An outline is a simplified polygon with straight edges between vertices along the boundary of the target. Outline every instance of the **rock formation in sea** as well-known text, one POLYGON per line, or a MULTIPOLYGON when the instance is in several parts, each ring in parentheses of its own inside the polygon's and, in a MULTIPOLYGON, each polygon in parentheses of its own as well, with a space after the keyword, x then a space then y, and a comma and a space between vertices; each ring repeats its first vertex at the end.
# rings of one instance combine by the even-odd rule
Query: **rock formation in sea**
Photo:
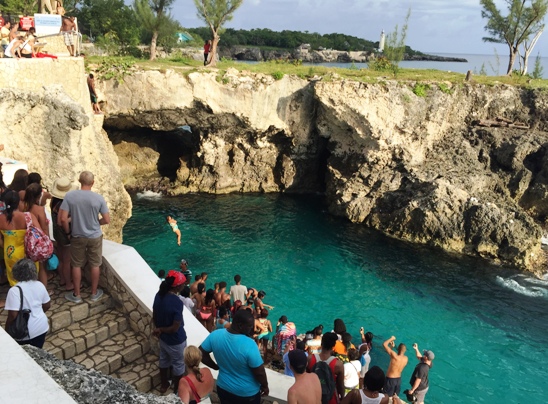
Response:
POLYGON ((111 224, 104 227, 106 237, 114 241, 121 241, 123 226, 131 214, 131 201, 122 183, 118 166, 118 159, 106 134, 96 122, 86 112, 83 107, 67 94, 62 87, 53 85, 44 87, 40 92, 13 88, 0 90, 0 142, 6 146, 3 155, 27 164, 30 172, 34 171, 41 174, 44 185, 51 187, 54 180, 60 176, 66 176, 74 180, 76 185, 79 173, 84 170, 93 171, 96 181, 93 189, 104 196, 110 209, 111 224))
POLYGON ((226 74, 208 73, 140 72, 126 78, 123 85, 108 81, 101 84, 101 90, 108 101, 106 127, 119 158, 124 184, 133 189, 152 189, 174 194, 193 192, 221 193, 240 192, 325 192, 331 213, 377 229, 400 239, 440 247, 450 251, 485 257, 498 262, 532 270, 543 264, 544 256, 540 249, 541 227, 548 213, 547 117, 548 93, 502 85, 486 86, 475 84, 430 84, 425 98, 414 94, 415 83, 382 80, 373 85, 333 77, 328 81, 310 82, 294 77, 275 80, 270 76, 229 70, 226 74), (475 120, 502 117, 530 125, 532 129, 474 127, 475 120))

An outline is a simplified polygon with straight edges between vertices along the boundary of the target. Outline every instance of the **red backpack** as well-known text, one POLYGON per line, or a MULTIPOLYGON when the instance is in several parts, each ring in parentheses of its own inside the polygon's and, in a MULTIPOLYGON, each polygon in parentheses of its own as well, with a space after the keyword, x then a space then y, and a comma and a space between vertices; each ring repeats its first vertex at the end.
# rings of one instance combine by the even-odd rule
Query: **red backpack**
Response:
POLYGON ((44 261, 50 258, 53 253, 53 244, 49 237, 39 228, 35 226, 32 222, 31 214, 28 212, 24 212, 27 228, 24 240, 25 254, 28 258, 35 262, 40 261, 44 261))

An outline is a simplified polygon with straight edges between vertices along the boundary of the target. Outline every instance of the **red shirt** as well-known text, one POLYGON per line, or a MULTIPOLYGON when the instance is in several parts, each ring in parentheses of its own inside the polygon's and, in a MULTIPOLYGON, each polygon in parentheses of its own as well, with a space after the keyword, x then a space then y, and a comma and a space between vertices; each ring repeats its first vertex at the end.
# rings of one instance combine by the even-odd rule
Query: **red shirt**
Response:
POLYGON ((210 47, 212 46, 208 43, 207 42, 204 46, 204 53, 209 53, 210 51, 210 47))
MULTIPOLYGON (((334 379, 335 383, 335 386, 337 386, 337 376, 335 372, 335 367, 338 360, 338 359, 334 358, 329 364, 329 368, 330 367, 333 374, 334 379)), ((337 404, 339 403, 338 396, 338 392, 336 388, 332 398, 330 399, 329 404, 337 404)), ((308 370, 312 372, 312 370, 315 364, 316 364, 316 360, 315 355, 311 355, 311 359, 308 366, 308 370)))

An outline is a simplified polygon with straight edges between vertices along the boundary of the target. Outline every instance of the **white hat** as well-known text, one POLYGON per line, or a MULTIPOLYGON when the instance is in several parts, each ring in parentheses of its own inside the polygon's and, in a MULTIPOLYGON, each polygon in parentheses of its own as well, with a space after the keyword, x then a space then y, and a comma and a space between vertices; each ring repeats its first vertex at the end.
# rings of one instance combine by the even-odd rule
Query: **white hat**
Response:
POLYGON ((60 199, 64 199, 66 193, 72 190, 77 190, 77 185, 72 184, 69 178, 65 177, 60 177, 53 183, 53 188, 50 192, 52 196, 60 199))

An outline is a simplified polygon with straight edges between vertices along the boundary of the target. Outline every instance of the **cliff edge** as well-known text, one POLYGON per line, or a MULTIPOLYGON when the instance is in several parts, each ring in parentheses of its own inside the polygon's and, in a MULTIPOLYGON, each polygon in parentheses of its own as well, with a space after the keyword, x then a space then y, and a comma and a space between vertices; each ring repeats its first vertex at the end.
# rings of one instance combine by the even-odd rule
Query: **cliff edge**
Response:
POLYGON ((216 73, 195 73, 185 76, 171 72, 140 72, 129 77, 120 85, 109 80, 100 86, 108 102, 108 116, 105 125, 119 157, 124 181, 129 188, 162 190, 171 194, 194 192, 226 193, 233 192, 324 192, 332 213, 380 230, 399 239, 441 247, 449 251, 480 256, 528 270, 539 270, 545 260, 540 248, 541 228, 547 213, 548 172, 546 162, 548 93, 500 85, 491 87, 471 84, 429 84, 425 96, 415 95, 414 83, 387 81, 370 84, 337 79, 327 82, 311 82, 287 76, 280 80, 261 74, 243 74, 231 69, 221 77, 216 73), (522 122, 531 129, 475 127, 476 121, 494 117, 522 122))

